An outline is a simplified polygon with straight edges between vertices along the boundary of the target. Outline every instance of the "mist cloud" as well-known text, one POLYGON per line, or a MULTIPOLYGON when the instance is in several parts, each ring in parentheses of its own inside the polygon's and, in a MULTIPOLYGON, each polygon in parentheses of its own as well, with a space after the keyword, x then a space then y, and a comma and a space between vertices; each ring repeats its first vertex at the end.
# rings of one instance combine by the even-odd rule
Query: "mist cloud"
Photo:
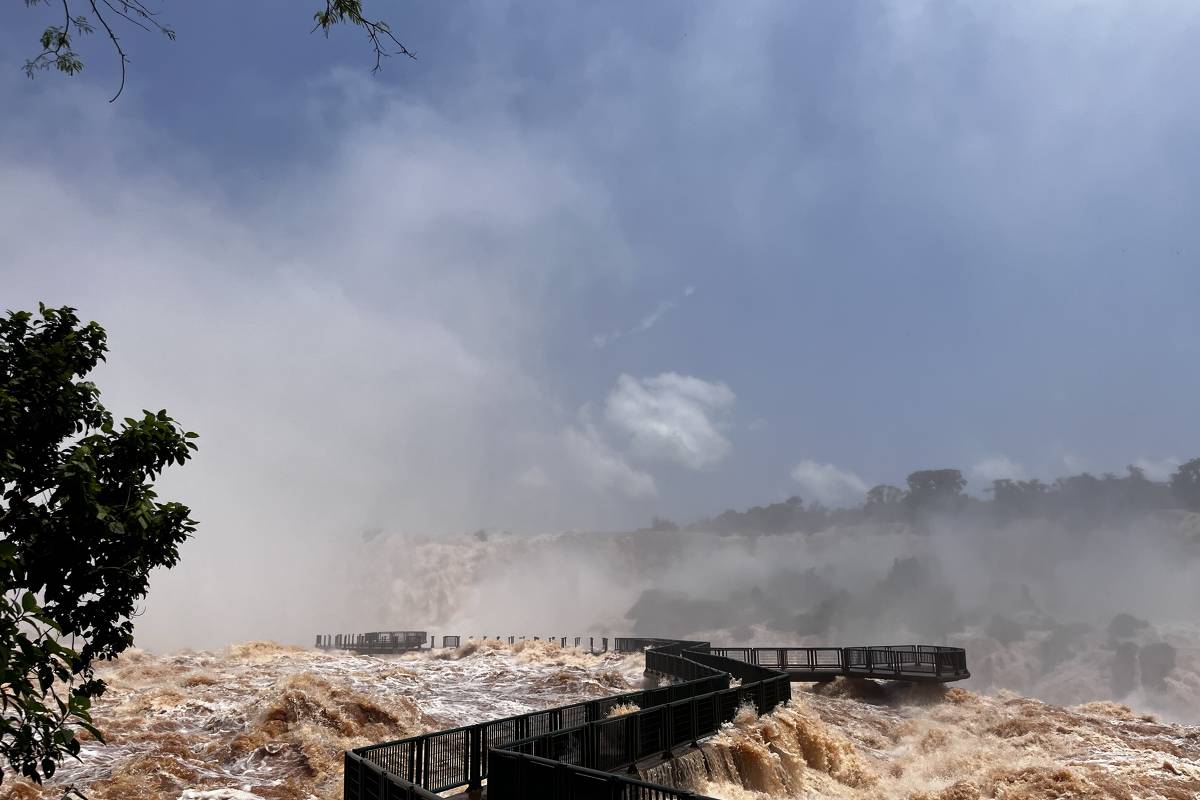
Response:
MULTIPOLYGON (((606 523, 639 506, 612 507, 612 491, 634 500, 655 495, 654 478, 632 467, 562 410, 563 384, 536 366, 543 334, 542 293, 572 253, 572 269, 604 274, 626 248, 608 217, 605 193, 561 160, 534 152, 501 123, 464 130, 427 107, 388 102, 367 118, 348 115, 327 164, 275 176, 262 197, 233 200, 202 179, 183 181, 152 165, 130 168, 102 160, 68 171, 6 148, 0 155, 0 185, 22 187, 0 199, 4 302, 9 309, 68 303, 109 330, 111 357, 95 376, 114 414, 165 408, 201 437, 195 462, 166 474, 161 495, 189 503, 202 527, 183 548, 181 568, 154 576, 148 613, 138 621, 139 641, 154 647, 218 643, 267 635, 302 642, 315 627, 341 626, 344 588, 321 577, 343 542, 371 529, 396 533, 464 531, 501 524, 532 530, 606 523), (227 608, 254 607, 271 591, 292 597, 255 615, 230 619, 227 608), (606 253, 604 264, 574 258, 575 249, 606 253), (51 217, 58 232, 49 246, 43 233, 51 217), (288 587, 309 586, 299 597, 288 587)), ((114 117, 102 99, 73 95, 91 138, 157 147, 158 136, 114 117)))

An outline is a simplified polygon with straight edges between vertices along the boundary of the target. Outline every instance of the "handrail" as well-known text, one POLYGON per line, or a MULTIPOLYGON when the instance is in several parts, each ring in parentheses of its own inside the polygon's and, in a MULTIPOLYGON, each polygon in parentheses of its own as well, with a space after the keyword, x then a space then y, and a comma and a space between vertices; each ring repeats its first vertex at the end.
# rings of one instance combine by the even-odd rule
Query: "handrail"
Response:
POLYGON ((612 639, 614 652, 645 652, 647 673, 673 679, 672 684, 353 749, 345 753, 344 800, 425 800, 441 792, 464 787, 477 791, 487 779, 490 800, 531 797, 627 797, 696 798, 700 796, 611 774, 652 756, 670 756, 675 748, 694 744, 733 718, 741 704, 752 704, 760 715, 791 698, 791 679, 819 679, 836 674, 907 680, 955 680, 969 676, 963 649, 917 645, 881 647, 818 648, 712 648, 708 642, 644 638, 612 639), (635 704, 639 710, 609 719, 610 709, 620 704, 635 704), (635 784, 659 794, 637 794, 635 784))
POLYGON ((376 631, 378 632, 358 633, 319 634, 315 638, 315 648, 326 650, 347 650, 364 654, 371 653, 388 654, 405 652, 421 648, 429 638, 426 631, 376 631))

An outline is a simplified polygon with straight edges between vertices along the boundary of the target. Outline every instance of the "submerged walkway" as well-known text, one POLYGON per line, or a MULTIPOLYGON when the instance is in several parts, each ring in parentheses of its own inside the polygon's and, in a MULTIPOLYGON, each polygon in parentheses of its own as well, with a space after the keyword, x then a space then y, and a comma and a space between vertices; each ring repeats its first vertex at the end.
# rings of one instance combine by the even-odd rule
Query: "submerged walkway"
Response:
MULTIPOLYGON (((791 682, 827 680, 840 676, 907 681, 946 682, 969 678, 964 649, 923 645, 845 647, 797 647, 719 648, 706 642, 647 638, 612 638, 612 652, 645 652, 646 674, 670 680, 667 685, 360 748, 345 753, 344 800, 438 800, 438 793, 460 789, 477 798, 486 779, 489 800, 635 800, 701 800, 693 793, 637 780, 624 773, 646 758, 668 758, 717 731, 745 703, 763 715, 791 698, 791 682), (615 717, 607 716, 615 706, 633 704, 640 710, 615 717)), ((425 632, 394 632, 317 637, 317 646, 330 648, 336 641, 360 652, 403 652, 424 645, 425 632), (413 648, 418 633, 423 641, 413 648)), ((443 637, 443 645, 457 646, 461 637, 443 637)), ((546 637, 567 646, 567 637, 546 637)), ((602 649, 609 650, 609 639, 602 638, 602 649)))

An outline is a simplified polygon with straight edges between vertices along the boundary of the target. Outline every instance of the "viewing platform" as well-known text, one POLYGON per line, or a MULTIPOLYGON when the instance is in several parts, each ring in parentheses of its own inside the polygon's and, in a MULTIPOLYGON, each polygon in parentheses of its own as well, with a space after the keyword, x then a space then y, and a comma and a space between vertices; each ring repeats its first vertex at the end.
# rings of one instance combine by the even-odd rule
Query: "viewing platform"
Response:
MULTIPOLYGON (((649 759, 670 759, 715 733, 746 704, 762 715, 791 699, 791 682, 829 680, 839 677, 942 683, 969 678, 964 649, 924 645, 833 647, 713 647, 707 642, 665 639, 588 637, 589 648, 622 653, 645 652, 645 674, 669 680, 666 685, 354 749, 345 753, 344 800, 438 800, 441 792, 462 791, 466 797, 480 798, 485 788, 489 800, 634 800, 705 800, 695 793, 638 780, 628 774, 632 767, 649 759), (609 713, 617 705, 634 705, 639 710, 610 718, 609 713)), ((316 638, 319 645, 332 650, 335 643, 355 652, 409 652, 436 641, 422 632, 380 632, 316 638), (419 633, 422 642, 402 650, 380 650, 415 642, 419 633), (397 633, 414 634, 409 640, 397 633)), ((563 646, 582 646, 585 637, 544 637, 563 646)), ((442 636, 443 646, 460 646, 460 636, 442 636)))

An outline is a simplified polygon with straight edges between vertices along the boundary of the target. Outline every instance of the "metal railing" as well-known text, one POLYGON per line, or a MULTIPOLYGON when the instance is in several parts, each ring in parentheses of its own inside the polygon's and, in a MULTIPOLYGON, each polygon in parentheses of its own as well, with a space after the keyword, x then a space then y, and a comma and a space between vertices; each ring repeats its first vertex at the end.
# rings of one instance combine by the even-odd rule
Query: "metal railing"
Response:
POLYGON ((496 750, 492 755, 493 779, 489 784, 489 797, 552 798, 559 800, 692 800, 702 797, 692 793, 598 770, 570 765, 551 759, 496 750), (492 789, 492 785, 505 787, 503 796, 492 789))
MULTIPOLYGON (((646 673, 671 678, 671 684, 355 749, 345 753, 344 800, 426 800, 451 789, 478 790, 486 779, 490 800, 515 800, 532 797, 628 800, 694 798, 701 796, 636 780, 610 771, 629 769, 645 758, 670 757, 677 748, 693 745, 733 718, 741 704, 750 704, 761 714, 790 699, 792 678, 840 674, 910 680, 953 680, 968 676, 962 649, 919 646, 828 648, 713 648, 706 642, 642 638, 615 638, 612 642, 614 652, 645 652, 646 673), (639 710, 609 718, 615 706, 633 704, 639 710)), ((546 637, 561 644, 567 637, 546 637)))
MULTIPOLYGON (((361 633, 317 634, 313 645, 320 650, 344 650, 361 654, 385 654, 402 653, 424 648, 427 644, 430 649, 437 648, 437 636, 423 631, 382 631, 361 633)), ((519 640, 550 641, 566 648, 572 640, 574 647, 583 647, 584 637, 578 636, 520 636, 510 635, 506 637, 484 635, 467 637, 468 641, 506 641, 511 646, 519 640)), ((587 649, 591 652, 607 652, 609 648, 609 637, 587 637, 587 649)), ((461 645, 462 637, 458 635, 443 635, 442 648, 455 648, 461 645)))
POLYGON ((315 638, 315 648, 326 650, 345 650, 366 654, 387 654, 407 652, 423 647, 427 640, 432 644, 432 638, 424 631, 381 631, 364 633, 319 634, 315 638))
POLYGON ((947 681, 969 678, 964 649, 921 645, 900 645, 835 648, 820 647, 740 648, 712 648, 711 653, 737 661, 784 671, 800 678, 807 676, 818 679, 842 676, 889 679, 947 681))

